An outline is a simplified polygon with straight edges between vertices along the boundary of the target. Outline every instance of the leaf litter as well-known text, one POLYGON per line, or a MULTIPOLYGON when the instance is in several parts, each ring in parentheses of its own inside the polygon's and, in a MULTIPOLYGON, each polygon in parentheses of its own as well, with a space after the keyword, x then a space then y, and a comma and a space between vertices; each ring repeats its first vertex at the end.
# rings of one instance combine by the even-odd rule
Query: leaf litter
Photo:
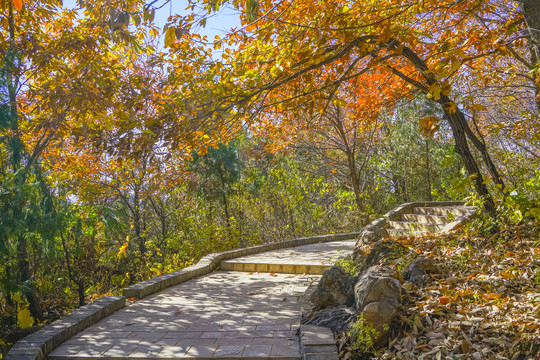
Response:
POLYGON ((388 342, 371 356, 362 358, 393 359, 480 359, 536 360, 540 358, 540 229, 531 222, 518 227, 504 228, 495 234, 486 236, 474 235, 474 231, 416 237, 402 237, 397 240, 411 249, 420 257, 430 258, 442 271, 438 274, 429 274, 429 281, 424 286, 417 286, 411 283, 405 283, 401 314, 392 325, 388 342))

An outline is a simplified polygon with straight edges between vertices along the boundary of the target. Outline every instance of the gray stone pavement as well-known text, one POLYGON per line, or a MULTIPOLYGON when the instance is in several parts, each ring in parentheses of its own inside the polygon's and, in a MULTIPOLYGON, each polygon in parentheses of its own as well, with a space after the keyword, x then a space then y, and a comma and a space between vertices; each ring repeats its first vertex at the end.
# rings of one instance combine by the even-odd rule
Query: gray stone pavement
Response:
MULTIPOLYGON (((134 302, 74 336, 48 355, 51 360, 97 359, 177 359, 186 358, 209 359, 300 359, 297 331, 300 320, 300 303, 308 286, 318 281, 319 275, 219 271, 208 275, 190 280, 134 302)), ((327 263, 341 256, 354 245, 354 241, 340 241, 339 244, 326 243, 309 245, 250 256, 263 262, 274 258, 276 262, 300 261, 309 263, 320 262, 327 263)))

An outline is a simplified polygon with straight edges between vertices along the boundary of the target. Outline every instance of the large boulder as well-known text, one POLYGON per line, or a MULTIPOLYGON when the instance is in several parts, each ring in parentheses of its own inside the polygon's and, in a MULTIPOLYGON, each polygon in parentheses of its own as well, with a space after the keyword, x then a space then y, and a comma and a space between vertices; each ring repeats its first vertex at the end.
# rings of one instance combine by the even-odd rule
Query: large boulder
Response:
POLYGON ((310 300, 316 310, 324 309, 330 307, 335 307, 343 305, 351 307, 354 302, 353 288, 355 279, 352 275, 346 273, 341 267, 335 266, 324 272, 319 282, 317 289, 310 295, 310 300))
POLYGON ((383 226, 378 226, 370 225, 363 229, 359 235, 358 239, 356 243, 356 247, 372 244, 378 241, 390 237, 387 231, 383 226))
POLYGON ((373 266, 361 274, 354 288, 355 299, 355 303, 358 315, 362 317, 366 323, 372 325, 379 334, 379 340, 387 336, 388 326, 396 314, 401 301, 401 285, 399 279, 399 273, 394 269, 387 267, 373 266))

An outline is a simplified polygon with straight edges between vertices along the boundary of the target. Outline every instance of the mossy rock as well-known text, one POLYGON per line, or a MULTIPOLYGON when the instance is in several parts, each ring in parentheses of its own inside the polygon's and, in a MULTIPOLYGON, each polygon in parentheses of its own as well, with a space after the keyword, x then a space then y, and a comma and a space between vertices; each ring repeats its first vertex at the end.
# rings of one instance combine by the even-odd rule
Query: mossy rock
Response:
POLYGON ((397 241, 392 239, 387 239, 378 241, 372 245, 368 246, 363 249, 359 248, 355 251, 355 260, 360 270, 364 270, 376 265, 388 265, 403 257, 415 256, 416 253, 397 241))

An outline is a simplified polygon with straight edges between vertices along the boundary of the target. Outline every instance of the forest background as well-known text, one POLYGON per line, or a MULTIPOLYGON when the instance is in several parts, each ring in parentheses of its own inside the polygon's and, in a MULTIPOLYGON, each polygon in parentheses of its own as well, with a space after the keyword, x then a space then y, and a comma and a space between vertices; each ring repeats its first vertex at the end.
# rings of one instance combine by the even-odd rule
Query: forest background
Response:
POLYGON ((74 8, 65 8, 60 1, 0 0, 0 336, 4 347, 76 307, 139 281, 190 265, 208 253, 310 235, 357 231, 382 213, 404 202, 420 200, 468 200, 491 227, 540 219, 539 83, 540 8, 536 1, 454 0, 367 1, 231 1, 226 4, 239 10, 241 26, 212 39, 199 32, 225 3, 219 0, 204 0, 189 4, 166 1, 114 0, 99 2, 79 0, 74 8), (164 6, 183 8, 162 27, 155 24, 155 11, 164 6))

